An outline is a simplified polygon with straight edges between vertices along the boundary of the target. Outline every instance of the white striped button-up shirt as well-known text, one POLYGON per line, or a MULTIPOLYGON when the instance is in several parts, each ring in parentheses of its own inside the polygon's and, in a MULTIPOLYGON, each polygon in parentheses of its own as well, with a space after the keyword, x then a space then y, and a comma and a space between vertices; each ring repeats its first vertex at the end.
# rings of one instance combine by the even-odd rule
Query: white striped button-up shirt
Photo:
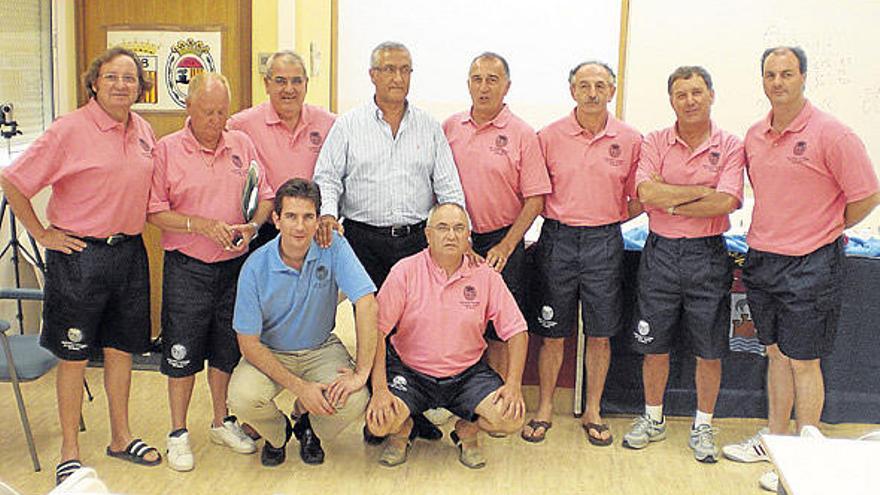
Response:
POLYGON ((464 196, 451 151, 440 124, 424 111, 408 104, 396 136, 392 135, 391 128, 373 100, 367 104, 338 117, 328 134, 316 163, 314 179, 321 189, 322 203, 321 213, 341 217, 376 226, 411 225, 425 220, 430 209, 435 203, 454 202, 464 206, 464 196))

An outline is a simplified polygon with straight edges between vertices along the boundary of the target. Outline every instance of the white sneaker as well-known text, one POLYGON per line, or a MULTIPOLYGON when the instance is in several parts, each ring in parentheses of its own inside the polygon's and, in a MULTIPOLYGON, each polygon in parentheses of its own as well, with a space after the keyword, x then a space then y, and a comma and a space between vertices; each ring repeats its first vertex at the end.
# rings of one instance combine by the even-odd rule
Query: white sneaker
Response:
POLYGON ((194 457, 190 445, 188 432, 184 432, 182 435, 175 437, 168 436, 167 441, 167 463, 170 468, 180 472, 191 471, 194 467, 194 457))
POLYGON ((256 452, 256 444, 242 429, 233 416, 226 420, 221 427, 211 427, 209 436, 213 443, 230 447, 233 451, 243 454, 250 454, 256 452))
POLYGON ((779 492, 778 491, 778 476, 776 472, 772 470, 765 472, 760 478, 759 483, 760 487, 765 490, 775 493, 779 492))
POLYGON ((739 443, 735 444, 725 445, 722 449, 724 456, 733 461, 745 463, 752 463, 765 461, 769 463, 770 459, 760 440, 760 435, 769 433, 768 428, 762 428, 757 434, 739 443))

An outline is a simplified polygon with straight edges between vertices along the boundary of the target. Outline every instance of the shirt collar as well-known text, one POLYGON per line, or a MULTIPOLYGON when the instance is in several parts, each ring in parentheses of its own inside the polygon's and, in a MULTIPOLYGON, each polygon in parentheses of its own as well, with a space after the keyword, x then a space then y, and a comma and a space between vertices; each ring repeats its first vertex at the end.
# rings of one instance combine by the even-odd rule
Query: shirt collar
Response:
MULTIPOLYGON (((707 148, 720 146, 721 142, 721 129, 710 119, 710 134, 708 139, 697 148, 694 152, 696 154, 707 148)), ((667 137, 667 143, 671 146, 678 142, 687 147, 688 146, 679 136, 677 130, 677 123, 672 126, 672 128, 667 137)))
POLYGON ((310 246, 303 263, 303 270, 297 270, 284 263, 280 254, 280 245, 281 235, 279 232, 275 238, 267 243, 270 245, 269 250, 271 251, 269 261, 271 271, 280 272, 291 272, 299 274, 303 271, 310 262, 317 260, 320 248, 314 240, 312 240, 310 246))
MULTIPOLYGON (((814 108, 808 98, 807 100, 806 98, 804 106, 795 118, 780 134, 781 135, 790 132, 800 132, 807 124, 813 113, 814 108)), ((772 132, 772 122, 773 112, 772 108, 763 121, 762 126, 762 134, 772 132)))
MULTIPOLYGON (((95 98, 91 98, 85 107, 90 117, 100 130, 105 132, 111 129, 124 126, 124 124, 112 118, 100 105, 95 98)), ((132 118, 130 114, 129 119, 132 118)))
POLYGON ((199 143, 192 132, 190 124, 191 119, 187 116, 183 130, 184 131, 183 142, 185 149, 189 152, 206 151, 218 155, 223 151, 230 148, 229 144, 227 143, 226 136, 228 131, 224 130, 222 131, 220 139, 215 150, 211 150, 206 148, 199 143))
POLYGON ((500 111, 494 118, 480 126, 478 126, 472 117, 472 109, 466 112, 462 115, 461 122, 463 124, 471 123, 477 127, 486 127, 491 125, 497 128, 502 128, 506 127, 510 120, 513 113, 509 109, 508 105, 505 103, 500 111))
POLYGON ((444 286, 459 279, 469 277, 472 273, 473 269, 466 257, 463 256, 461 265, 459 267, 453 274, 447 277, 446 272, 443 268, 439 266, 430 254, 430 248, 425 248, 421 254, 425 261, 427 268, 434 278, 441 282, 444 286))
MULTIPOLYGON (((368 106, 370 110, 372 115, 374 115, 377 120, 384 122, 384 114, 382 110, 378 106, 375 101, 375 94, 370 100, 368 106)), ((406 99, 404 105, 405 106, 403 114, 402 119, 406 117, 410 109, 408 99, 406 99)))
MULTIPOLYGON (((612 137, 616 137, 620 128, 620 122, 608 111, 605 127, 598 133, 591 138, 594 139, 600 138, 605 136, 612 137)), ((582 134, 587 135, 588 131, 581 126, 577 119, 576 113, 577 109, 576 106, 565 120, 566 132, 573 136, 576 136, 582 134)))
MULTIPOLYGON (((266 102, 265 118, 265 123, 268 125, 275 125, 283 123, 282 119, 270 102, 266 102)), ((304 102, 301 109, 299 121, 297 127, 306 126, 310 122, 311 110, 304 102)))

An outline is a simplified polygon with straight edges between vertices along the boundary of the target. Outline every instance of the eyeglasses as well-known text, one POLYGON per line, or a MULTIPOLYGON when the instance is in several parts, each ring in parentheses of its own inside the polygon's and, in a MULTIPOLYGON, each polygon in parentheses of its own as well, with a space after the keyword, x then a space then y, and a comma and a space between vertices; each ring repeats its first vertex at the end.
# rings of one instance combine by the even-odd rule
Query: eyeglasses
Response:
POLYGON ((281 76, 277 76, 270 79, 271 82, 277 86, 281 87, 285 87, 289 84, 292 86, 297 86, 302 85, 305 81, 304 77, 296 76, 290 78, 286 78, 281 76))
POLYGON ((441 223, 433 226, 428 227, 432 229, 443 235, 445 235, 451 232, 458 236, 466 234, 468 229, 466 225, 462 224, 449 225, 444 223, 441 223))
POLYGON ((108 73, 100 76, 100 78, 104 81, 110 84, 113 84, 117 82, 121 82, 127 85, 134 85, 138 83, 138 77, 131 75, 119 75, 112 73, 108 73))
POLYGON ((397 67, 392 65, 387 65, 380 67, 373 67, 372 70, 375 70, 387 76, 390 76, 395 74, 399 74, 403 77, 409 76, 413 71, 412 67, 408 66, 397 67))

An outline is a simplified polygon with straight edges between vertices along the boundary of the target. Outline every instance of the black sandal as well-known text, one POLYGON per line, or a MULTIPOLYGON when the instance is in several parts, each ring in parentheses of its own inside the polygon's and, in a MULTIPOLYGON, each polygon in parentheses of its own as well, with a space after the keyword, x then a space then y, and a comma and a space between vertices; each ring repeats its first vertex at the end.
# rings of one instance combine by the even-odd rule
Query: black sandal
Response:
POLYGON ((137 464, 147 466, 154 466, 161 463, 162 458, 157 449, 148 445, 140 439, 135 439, 122 451, 112 451, 108 445, 106 452, 108 456, 125 460, 137 464), (151 462, 144 457, 151 451, 157 453, 157 458, 151 462))
POLYGON ((57 464, 55 472, 56 487, 62 483, 76 471, 82 467, 81 462, 77 459, 73 459, 57 464))

